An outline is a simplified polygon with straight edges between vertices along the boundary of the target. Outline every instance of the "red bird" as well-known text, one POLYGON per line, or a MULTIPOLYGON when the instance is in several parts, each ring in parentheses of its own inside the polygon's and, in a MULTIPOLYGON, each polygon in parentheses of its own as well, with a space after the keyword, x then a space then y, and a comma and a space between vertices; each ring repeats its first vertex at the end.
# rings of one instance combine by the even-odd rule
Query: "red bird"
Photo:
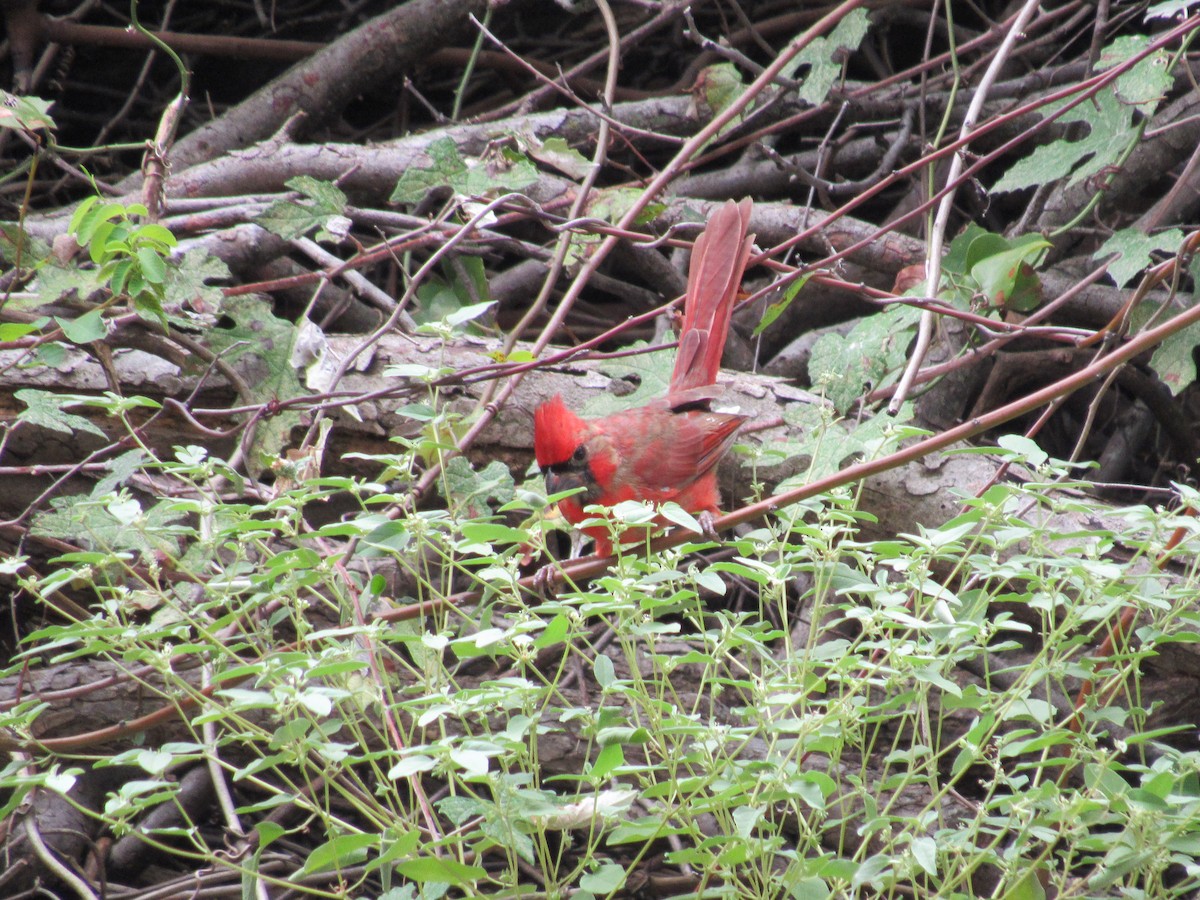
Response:
MULTIPOLYGON (((535 411, 534 443, 536 456, 550 494, 581 487, 585 490, 559 502, 559 510, 574 525, 587 518, 583 507, 593 504, 609 506, 628 500, 676 503, 689 512, 698 514, 706 532, 710 532, 720 499, 715 466, 730 447, 745 416, 711 411, 708 403, 718 392, 715 387, 734 303, 754 240, 747 234, 752 203, 748 198, 740 204, 730 201, 712 215, 705 231, 694 243, 678 351, 667 394, 642 407, 591 420, 580 419, 557 395, 535 411)), ((582 530, 595 539, 597 555, 609 556, 613 547, 606 526, 596 525, 582 530)))

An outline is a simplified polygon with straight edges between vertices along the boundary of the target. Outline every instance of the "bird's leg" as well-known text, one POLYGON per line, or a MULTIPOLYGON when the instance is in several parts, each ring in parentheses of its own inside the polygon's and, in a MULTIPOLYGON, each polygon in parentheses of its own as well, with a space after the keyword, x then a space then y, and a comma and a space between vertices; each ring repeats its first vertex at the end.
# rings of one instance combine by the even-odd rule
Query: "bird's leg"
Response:
POLYGON ((706 538, 715 542, 720 542, 720 537, 715 528, 715 516, 713 512, 709 510, 701 510, 696 517, 697 521, 700 526, 701 532, 706 538))
MULTIPOLYGON (((558 586, 562 580, 559 568, 555 563, 548 563, 537 570, 533 576, 532 586, 538 594, 548 599, 553 599, 556 595, 558 586)), ((583 544, 587 537, 583 532, 572 530, 570 534, 570 545, 567 560, 574 560, 583 556, 583 544)))

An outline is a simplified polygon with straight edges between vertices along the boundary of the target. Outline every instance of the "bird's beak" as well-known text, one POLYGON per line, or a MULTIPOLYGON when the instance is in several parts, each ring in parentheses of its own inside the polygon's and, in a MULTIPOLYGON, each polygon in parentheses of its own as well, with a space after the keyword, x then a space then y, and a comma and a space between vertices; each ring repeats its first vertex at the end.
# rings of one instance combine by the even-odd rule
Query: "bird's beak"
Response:
POLYGON ((586 476, 581 472, 559 472, 547 470, 544 474, 544 479, 548 496, 566 492, 574 491, 581 488, 588 488, 586 476))

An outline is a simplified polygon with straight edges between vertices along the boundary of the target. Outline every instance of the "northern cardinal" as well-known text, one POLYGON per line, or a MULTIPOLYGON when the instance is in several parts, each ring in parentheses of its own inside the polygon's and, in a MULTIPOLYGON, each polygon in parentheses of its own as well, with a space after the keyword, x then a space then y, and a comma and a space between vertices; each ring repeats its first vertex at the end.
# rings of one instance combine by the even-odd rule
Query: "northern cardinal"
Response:
MULTIPOLYGON (((754 240, 747 233, 752 204, 748 198, 739 204, 729 201, 711 216, 706 229, 694 244, 677 355, 667 394, 641 407, 590 420, 580 419, 557 395, 535 411, 534 443, 537 462, 544 474, 548 492, 555 493, 580 487, 584 490, 560 501, 559 510, 574 525, 587 518, 583 507, 593 504, 609 506, 628 500, 677 503, 690 513, 699 513, 702 527, 709 534, 720 499, 716 468, 746 416, 710 411, 732 311, 754 240)), ((598 524, 582 530, 594 539, 597 556, 611 555, 612 544, 607 527, 598 524)))

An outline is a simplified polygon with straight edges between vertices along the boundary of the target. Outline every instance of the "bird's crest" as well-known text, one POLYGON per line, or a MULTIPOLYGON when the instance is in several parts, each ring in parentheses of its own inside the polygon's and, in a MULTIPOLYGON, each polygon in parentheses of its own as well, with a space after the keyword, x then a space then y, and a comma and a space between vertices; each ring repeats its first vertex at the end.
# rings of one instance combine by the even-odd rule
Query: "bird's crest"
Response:
POLYGON ((543 468, 566 462, 580 444, 585 426, 583 421, 565 405, 560 395, 555 395, 552 399, 544 403, 535 411, 534 434, 535 454, 539 467, 543 468))

